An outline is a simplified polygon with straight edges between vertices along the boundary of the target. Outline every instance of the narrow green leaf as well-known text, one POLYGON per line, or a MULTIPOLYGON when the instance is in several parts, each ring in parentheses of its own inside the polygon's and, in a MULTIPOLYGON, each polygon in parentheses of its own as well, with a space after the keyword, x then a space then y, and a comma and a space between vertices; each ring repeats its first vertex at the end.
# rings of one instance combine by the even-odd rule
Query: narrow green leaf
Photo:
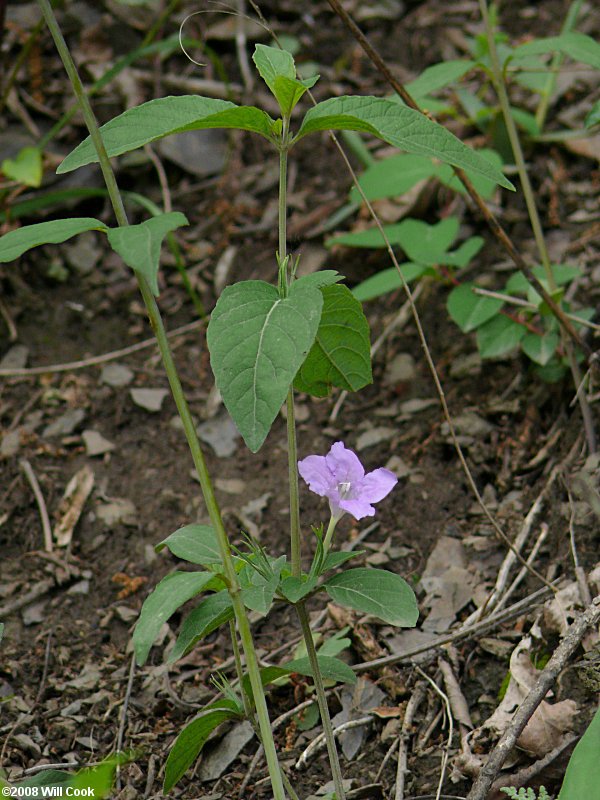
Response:
POLYGON ((9 262, 19 257, 25 252, 34 247, 49 243, 60 243, 80 233, 91 230, 98 230, 106 233, 109 229, 101 222, 94 218, 72 218, 50 221, 22 227, 6 234, 0 238, 0 263, 9 262))
POLYGON ((125 263, 137 273, 145 277, 154 295, 158 296, 159 292, 157 278, 160 263, 160 252, 163 239, 170 232, 183 225, 189 224, 186 217, 181 212, 171 212, 152 217, 139 224, 109 229, 108 238, 112 248, 119 254, 125 263))
POLYGON ((207 333, 207 338, 213 372, 224 403, 250 450, 254 453, 261 447, 276 416, 281 408, 293 379, 313 344, 318 328, 323 302, 321 291, 313 286, 292 285, 289 296, 282 299, 274 286, 261 281, 244 281, 225 288, 212 314, 207 333))
POLYGON ((159 633, 162 626, 179 607, 204 590, 215 576, 209 572, 174 572, 163 579, 145 600, 133 634, 133 643, 138 665, 144 664, 151 648, 159 633))
POLYGON ((238 715, 230 710, 224 709, 217 709, 204 714, 187 725, 177 737, 170 752, 165 765, 165 775, 163 789, 165 793, 170 791, 181 778, 196 759, 212 731, 223 722, 238 715))
POLYGON ((540 55, 559 51, 576 61, 584 63, 600 70, 600 43, 596 42, 592 37, 578 32, 567 32, 557 36, 539 39, 521 45, 514 50, 512 59, 516 60, 533 55, 540 55))
POLYGON ((310 286, 317 288, 321 288, 327 286, 337 283, 343 280, 344 276, 340 275, 336 270, 321 270, 314 273, 304 276, 299 277, 295 280, 294 284, 296 288, 310 286))
POLYGON ((560 339, 559 334, 550 332, 542 336, 536 334, 528 333, 521 341, 521 348, 526 355, 533 361, 541 366, 545 366, 551 360, 555 353, 560 339))
POLYGON ((233 618, 234 613, 228 590, 222 590, 205 598, 198 606, 186 616, 174 647, 168 656, 168 662, 173 663, 186 654, 194 647, 196 643, 233 618))
POLYGON ((557 800, 600 800, 600 709, 598 709, 583 736, 577 744, 569 761, 562 786, 557 800))
MULTIPOLYGON (((337 658, 330 656, 317 654, 317 658, 321 674, 324 680, 329 680, 342 683, 355 684, 357 679, 355 674, 351 668, 344 662, 337 658)), ((308 656, 286 662, 283 666, 291 672, 295 672, 299 674, 314 678, 313 672, 308 656)))
POLYGON ((191 524, 177 530, 157 545, 154 549, 159 552, 167 547, 174 556, 198 565, 207 566, 222 563, 216 534, 211 526, 199 524, 191 524))
POLYGON ((588 129, 596 125, 600 124, 600 100, 594 103, 587 114, 585 118, 584 125, 586 129, 588 129))
POLYGON ((354 550, 352 551, 332 551, 328 552, 321 569, 321 574, 338 567, 350 560, 364 553, 365 551, 354 550))
MULTIPOLYGON (((291 671, 286 669, 284 666, 269 666, 260 669, 261 684, 265 686, 278 680, 290 674, 291 671)), ((245 694, 254 708, 254 697, 253 692, 248 674, 247 673, 243 675, 242 683, 242 687, 245 694)))
POLYGON ((501 172, 444 128, 418 112, 388 100, 366 96, 343 96, 325 100, 307 112, 296 139, 320 130, 356 130, 370 133, 407 152, 435 157, 446 163, 480 173, 506 188, 515 189, 501 172))
POLYGON ((291 53, 286 50, 276 47, 269 46, 261 44, 256 44, 252 58, 260 75, 263 79, 273 94, 275 94, 275 81, 278 76, 282 76, 294 80, 296 77, 296 72, 294 59, 291 53))
POLYGON ((413 98, 418 99, 435 92, 444 87, 459 80, 470 70, 475 66, 475 62, 471 60, 449 60, 431 66, 427 68, 414 80, 406 84, 405 88, 410 93, 413 98))
MULTIPOLYGON (((270 139, 274 121, 266 112, 254 107, 238 106, 228 101, 203 97, 182 95, 155 99, 128 110, 103 125, 100 130, 109 157, 114 157, 138 148, 171 134, 192 130, 215 128, 231 128, 251 131, 270 139)), ((57 170, 58 175, 98 161, 96 150, 89 136, 65 158, 57 170)))
POLYGON ((41 151, 36 147, 24 147, 17 155, 14 159, 7 159, 3 160, 0 166, 2 172, 8 179, 16 181, 26 186, 35 187, 39 187, 41 183, 43 174, 41 151))
MULTIPOLYGON (((402 281, 395 267, 391 267, 376 274, 370 277, 352 289, 352 292, 359 301, 364 302, 392 292, 402 288, 402 281)), ((421 277, 432 270, 424 265, 407 262, 399 265, 406 282, 408 283, 421 277)))
POLYGON ((413 590, 399 575, 380 569, 357 568, 348 570, 333 576, 325 582, 324 587, 332 599, 341 605, 366 613, 372 614, 395 626, 408 627, 415 627, 418 617, 418 608, 413 590))
POLYGON ((527 332, 527 328, 503 314, 498 314, 477 328, 476 338, 479 351, 482 358, 497 358, 510 352, 517 347, 527 332))
POLYGON ((447 310, 452 319, 461 329, 465 333, 474 330, 496 315, 505 303, 501 300, 478 295, 473 292, 474 284, 470 282, 466 282, 452 289, 447 301, 447 310))
POLYGON ((346 286, 339 284, 322 288, 323 300, 323 311, 314 344, 296 376, 294 382, 295 389, 320 397, 328 396, 333 385, 349 391, 356 391, 372 382, 369 326, 360 303, 346 286))

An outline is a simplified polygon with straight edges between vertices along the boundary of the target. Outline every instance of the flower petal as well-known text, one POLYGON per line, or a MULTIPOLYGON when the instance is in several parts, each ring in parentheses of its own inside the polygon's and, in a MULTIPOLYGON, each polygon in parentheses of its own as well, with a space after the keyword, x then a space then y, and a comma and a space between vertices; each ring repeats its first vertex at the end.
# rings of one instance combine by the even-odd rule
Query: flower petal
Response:
POLYGON ((339 506, 342 510, 351 514, 355 519, 359 520, 364 517, 369 516, 375 516, 375 508, 369 504, 370 503, 363 498, 357 498, 355 499, 347 499, 339 501, 339 506))
POLYGON ((336 492, 337 484, 335 477, 327 465, 326 456, 311 455, 298 462, 298 469, 301 476, 308 485, 311 491, 321 496, 326 496, 331 497, 332 493, 336 492))
POLYGON ((366 475, 358 488, 358 492, 361 498, 367 502, 371 503, 380 501, 390 493, 399 480, 393 472, 384 468, 380 468, 371 472, 366 475))
POLYGON ((332 446, 329 452, 325 457, 328 467, 335 479, 336 484, 347 482, 351 484, 357 483, 363 479, 365 474, 364 469, 360 461, 354 452, 346 448, 342 442, 336 442, 332 446))

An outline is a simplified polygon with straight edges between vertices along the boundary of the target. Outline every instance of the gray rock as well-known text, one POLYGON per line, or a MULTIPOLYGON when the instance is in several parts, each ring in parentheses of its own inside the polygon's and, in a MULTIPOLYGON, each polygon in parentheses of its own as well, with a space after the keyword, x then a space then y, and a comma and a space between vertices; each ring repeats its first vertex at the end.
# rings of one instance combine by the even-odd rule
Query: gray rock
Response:
POLYGON ((70 409, 44 428, 42 436, 45 438, 70 435, 75 430, 85 417, 85 413, 83 409, 70 409))
POLYGON ((128 385, 133 381, 134 375, 133 371, 126 366, 118 363, 111 363, 102 368, 100 379, 101 383, 108 385, 115 388, 122 387, 128 385))

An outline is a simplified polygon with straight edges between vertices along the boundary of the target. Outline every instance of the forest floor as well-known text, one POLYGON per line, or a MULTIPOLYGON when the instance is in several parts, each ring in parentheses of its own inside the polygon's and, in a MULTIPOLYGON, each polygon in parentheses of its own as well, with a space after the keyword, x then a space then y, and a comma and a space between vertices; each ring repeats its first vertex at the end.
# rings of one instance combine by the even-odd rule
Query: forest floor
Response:
MULTIPOLYGON (((144 598, 178 561, 153 547, 181 525, 208 519, 156 348, 145 342, 152 334, 131 273, 95 232, 61 245, 45 246, 1 268, 0 618, 6 623, 0 651, 0 767, 15 782, 44 764, 90 765, 118 748, 134 752, 133 761, 122 769, 114 798, 162 798, 162 766, 177 733, 215 693, 210 674, 231 668, 227 631, 214 633, 174 666, 164 662, 182 615, 172 617, 145 665, 132 671, 131 633, 144 598), (62 524, 63 540, 45 544, 36 480, 54 532, 62 524), (74 478, 80 503, 63 495, 74 478)), ((436 637, 452 638, 492 591, 508 553, 467 484, 411 316, 389 331, 405 299, 401 290, 364 304, 374 339, 388 332, 374 359, 374 384, 340 402, 339 391, 321 401, 298 395, 298 455, 325 454, 336 440, 355 450, 368 469, 388 465, 400 482, 372 520, 343 520, 336 535, 364 551, 355 564, 384 567, 403 576, 415 588, 422 613, 416 629, 404 631, 312 599, 310 615, 325 638, 345 629, 350 645, 341 655, 351 664, 407 653, 406 663, 362 671, 355 689, 331 691, 331 711, 344 720, 369 716, 369 723, 346 733, 341 742, 350 798, 394 798, 398 742, 407 703, 418 686, 423 700, 409 730, 405 797, 435 797, 445 752, 449 755, 442 796, 463 797, 511 712, 504 701, 509 669, 526 685, 547 660, 586 596, 599 594, 598 535, 598 457, 590 456, 571 378, 545 384, 522 354, 481 361, 473 334, 463 334, 447 315, 445 282, 425 281, 416 305, 469 468, 491 514, 512 541, 525 530, 523 551, 546 581, 557 581, 560 596, 536 595, 513 615, 440 645, 436 637), (445 705, 424 675, 451 697, 455 730, 449 746, 445 705)), ((275 280, 277 157, 261 139, 219 131, 122 157, 117 170, 120 187, 185 212, 191 224, 177 233, 190 279, 208 312, 223 285, 239 279, 275 280)), ((287 468, 285 419, 280 415, 259 454, 248 453, 213 388, 204 329, 165 247, 160 302, 192 412, 198 421, 227 528, 236 539, 247 531, 276 554, 287 550, 287 468)), ((553 257, 582 267, 571 302, 597 308, 599 288, 598 136, 578 148, 538 142, 526 153, 553 257)), ((290 246, 305 271, 336 268, 351 287, 390 265, 384 251, 325 246, 324 222, 346 204, 351 178, 325 133, 293 150, 290 168, 290 246)), ((94 98, 101 122, 132 105, 161 95, 207 91, 273 109, 260 84, 244 94, 231 16, 209 13, 190 20, 186 34, 202 37, 212 49, 197 68, 180 53, 136 61, 94 98)), ((407 82, 435 62, 466 57, 467 38, 482 31, 476 2, 347 3, 397 76, 407 82)), ((260 4, 274 32, 297 39, 297 61, 317 61, 321 77, 315 96, 389 93, 389 89, 326 2, 284 2, 260 4)), ((529 783, 556 791, 572 748, 594 712, 598 695, 577 665, 595 642, 591 633, 557 683, 528 739, 511 756, 500 785, 520 785, 526 767, 529 783)), ((0 158, 9 158, 47 131, 73 101, 49 35, 42 28, 23 64, 0 131, 0 158)), ((82 0, 58 16, 87 83, 140 44, 158 16, 159 3, 137 6, 82 0)), ((179 782, 172 796, 210 800, 237 798, 257 747, 239 725, 216 736, 199 765, 179 782)), ((452 212, 461 218, 461 237, 481 235, 486 244, 470 270, 495 287, 508 259, 477 214, 463 198, 431 185, 410 213, 432 223, 452 212)), ((294 765, 320 728, 309 711, 278 727, 277 741, 299 797, 317 794, 329 780, 325 751, 318 751, 301 770, 294 765)), ((54 167, 84 135, 77 116, 46 148, 44 185, 11 198, 13 204, 54 191, 101 188, 100 170, 91 167, 57 178, 54 167)), ((252 617, 261 660, 273 664, 293 657, 301 637, 292 611, 279 608, 267 618, 252 617)), ((513 40, 558 33, 568 4, 519 2, 500 18, 513 40)), ((521 193, 500 192, 493 208, 529 261, 535 249, 521 193)), ((36 2, 9 6, 3 48, 14 59, 39 18, 36 2)), ((47 204, 18 223, 75 215, 112 219, 104 197, 77 198, 73 190, 68 208, 47 204)), ((310 684, 295 679, 270 691, 273 718, 312 697, 310 684)), ((550 116, 600 93, 583 72, 566 83, 550 116)), ((323 520, 325 502, 301 488, 306 564, 315 544, 309 526, 323 520)), ((271 796, 262 760, 243 785, 244 798, 271 796)), ((544 587, 536 576, 526 573, 505 602, 507 607, 544 587)), ((160 28, 158 39, 172 35, 195 4, 184 0, 160 28)), ((449 127, 466 141, 482 144, 482 134, 459 115, 449 127)), ((579 30, 600 37, 600 11, 585 6, 579 30)), ((362 210, 337 224, 335 233, 366 226, 367 215, 362 210)), ((504 594, 519 571, 519 563, 508 573, 504 594)), ((147 213, 130 203, 133 222, 147 213)))

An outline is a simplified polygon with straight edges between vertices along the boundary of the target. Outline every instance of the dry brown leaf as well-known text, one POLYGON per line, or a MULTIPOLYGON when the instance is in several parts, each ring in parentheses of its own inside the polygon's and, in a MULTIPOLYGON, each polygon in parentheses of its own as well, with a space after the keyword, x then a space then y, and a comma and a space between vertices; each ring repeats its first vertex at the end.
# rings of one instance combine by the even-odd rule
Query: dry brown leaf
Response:
POLYGON ((68 546, 71 542, 74 529, 82 513, 85 503, 91 492, 94 484, 94 474, 89 466, 85 464, 71 479, 68 483, 58 509, 60 520, 54 528, 53 535, 58 547, 68 546))

